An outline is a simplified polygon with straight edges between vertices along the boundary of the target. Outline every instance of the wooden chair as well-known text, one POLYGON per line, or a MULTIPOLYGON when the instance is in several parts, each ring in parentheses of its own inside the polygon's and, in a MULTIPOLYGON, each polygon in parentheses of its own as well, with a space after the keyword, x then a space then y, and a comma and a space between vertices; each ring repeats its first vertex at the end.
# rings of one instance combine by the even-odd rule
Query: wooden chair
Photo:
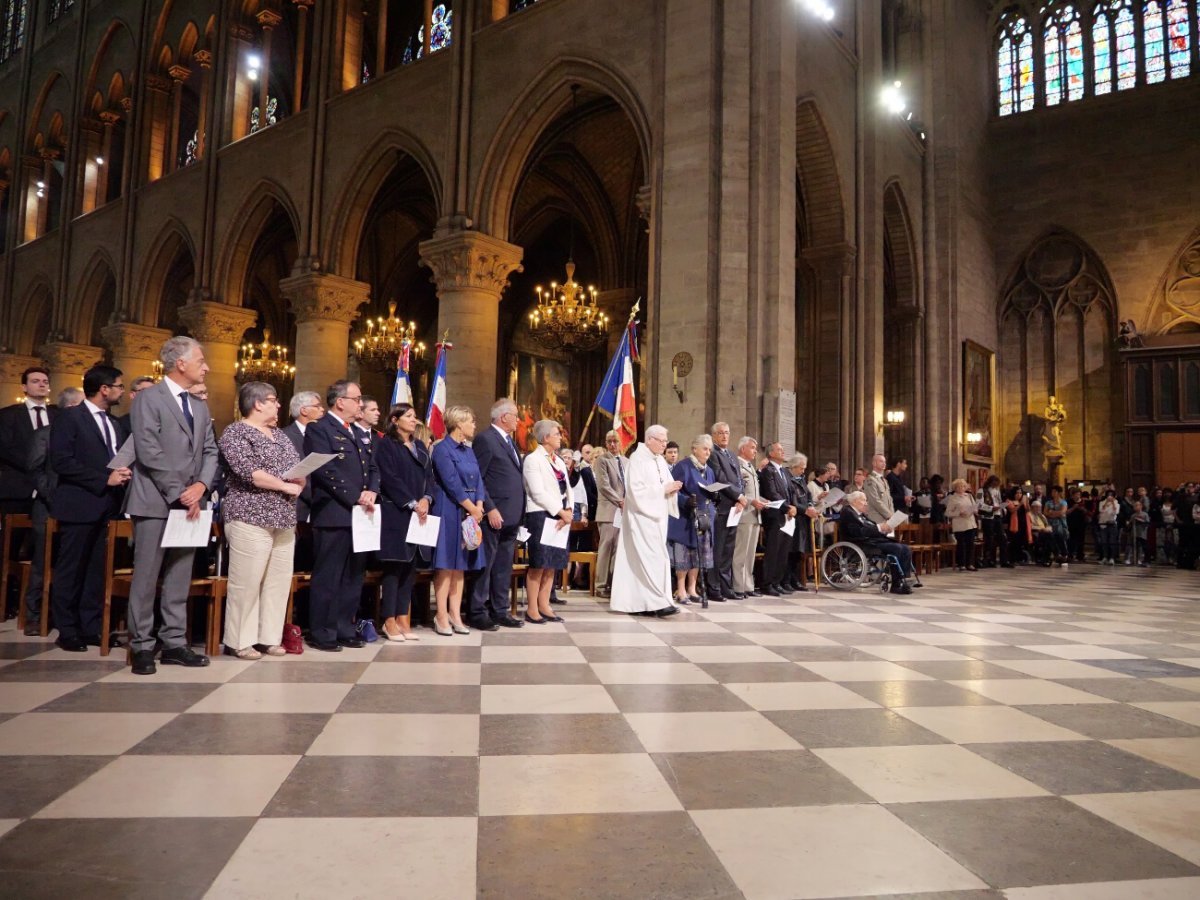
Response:
POLYGON ((116 564, 118 543, 124 542, 127 554, 132 550, 133 524, 129 518, 112 519, 107 525, 105 568, 105 585, 102 615, 100 656, 108 656, 111 651, 112 616, 113 600, 122 597, 127 603, 131 587, 133 571, 132 567, 117 569, 116 564))
POLYGON ((914 547, 914 553, 919 549, 925 554, 927 561, 931 567, 928 571, 936 572, 940 571, 940 554, 934 527, 931 523, 924 521, 917 526, 919 530, 914 547))
POLYGON ((41 602, 41 611, 39 625, 39 633, 41 637, 48 637, 50 624, 50 594, 53 575, 52 563, 54 542, 58 527, 58 523, 55 518, 49 517, 46 526, 43 563, 44 569, 43 588, 41 602))
POLYGON ((899 526, 896 531, 897 540, 909 546, 912 553, 914 566, 916 567, 918 574, 930 574, 933 570, 935 554, 933 544, 921 543, 921 526, 913 523, 906 523, 899 526))
POLYGON ((936 536, 935 541, 940 559, 940 563, 949 566, 954 566, 957 544, 955 540, 950 523, 940 523, 934 526, 936 536))
MULTIPOLYGON (((590 594, 595 597, 596 581, 596 564, 597 554, 595 550, 587 551, 569 551, 568 566, 562 570, 560 589, 567 590, 570 586, 570 564, 587 565, 588 569, 590 594)), ((589 522, 586 526, 579 522, 573 522, 570 527, 572 533, 587 532, 592 536, 592 547, 598 546, 598 530, 594 524, 589 522)))
POLYGON ((26 612, 24 599, 32 569, 32 562, 27 560, 12 560, 13 539, 16 532, 32 530, 33 526, 32 517, 26 514, 11 513, 3 516, 0 520, 0 551, 2 558, 0 565, 0 602, 6 601, 10 578, 17 575, 19 584, 17 629, 22 631, 25 624, 26 612))

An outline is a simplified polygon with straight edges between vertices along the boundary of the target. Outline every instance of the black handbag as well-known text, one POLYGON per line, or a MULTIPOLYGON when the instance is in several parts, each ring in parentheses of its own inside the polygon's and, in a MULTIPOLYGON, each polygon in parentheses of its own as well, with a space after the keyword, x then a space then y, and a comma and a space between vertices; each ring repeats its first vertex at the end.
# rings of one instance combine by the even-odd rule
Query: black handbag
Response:
POLYGON ((694 512, 696 530, 698 534, 706 534, 710 532, 712 528, 711 516, 708 510, 698 509, 694 512))

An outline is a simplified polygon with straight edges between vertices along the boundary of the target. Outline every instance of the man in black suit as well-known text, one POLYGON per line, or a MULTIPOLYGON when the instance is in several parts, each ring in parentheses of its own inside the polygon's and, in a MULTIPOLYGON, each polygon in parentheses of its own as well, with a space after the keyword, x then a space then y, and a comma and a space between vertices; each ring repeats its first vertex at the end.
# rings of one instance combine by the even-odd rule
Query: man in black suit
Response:
POLYGON ((864 492, 854 491, 847 496, 847 503, 839 518, 839 537, 857 545, 867 552, 885 554, 891 557, 892 581, 891 592, 898 594, 912 594, 912 589, 905 581, 906 573, 913 571, 911 549, 908 545, 889 539, 890 531, 885 533, 883 524, 877 524, 867 517, 868 501, 864 492))
POLYGON ((525 496, 521 460, 512 436, 518 420, 516 403, 503 397, 491 408, 491 426, 478 432, 472 444, 488 495, 484 503, 487 525, 482 529, 487 563, 470 588, 469 625, 480 630, 497 631, 501 627, 519 628, 524 622, 509 615, 509 595, 517 532, 522 523, 525 510, 525 496))
POLYGON ((51 609, 58 632, 57 645, 66 651, 83 652, 90 645, 100 644, 104 568, 107 522, 120 513, 126 483, 131 479, 131 469, 122 466, 111 470, 107 466, 128 435, 110 411, 119 403, 124 392, 121 372, 111 366, 97 365, 86 371, 83 381, 84 403, 62 412, 50 433, 50 461, 58 479, 51 504, 51 513, 58 520, 60 539, 51 592, 51 609))
POLYGON ((782 444, 777 441, 767 445, 767 462, 759 472, 760 498, 768 503, 783 503, 779 506, 769 506, 761 511, 760 518, 765 536, 765 549, 763 565, 764 582, 763 595, 778 597, 794 593, 785 583, 788 559, 792 538, 782 530, 788 519, 795 517, 797 510, 791 503, 791 487, 789 474, 785 468, 785 458, 782 444))
MULTIPOLYGON (((22 384, 25 396, 23 401, 0 410, 0 514, 10 513, 31 515, 35 513, 33 501, 36 488, 34 474, 30 467, 34 432, 50 425, 58 411, 50 402, 50 372, 43 367, 30 367, 22 373, 22 384)), ((39 634, 40 604, 44 574, 42 565, 46 522, 44 516, 35 515, 33 528, 22 550, 27 550, 33 563, 25 595, 17 601, 26 604, 25 635, 39 634)))
MULTIPOLYGON (((304 438, 307 427, 313 422, 322 417, 325 411, 320 396, 314 391, 300 391, 292 397, 289 409, 292 422, 282 430, 287 436, 303 459, 304 453, 304 438)), ((294 563, 294 569, 298 572, 311 572, 313 560, 313 541, 310 523, 311 513, 312 481, 311 477, 306 482, 297 501, 297 524, 294 563)))
POLYGON ((382 435, 377 429, 381 416, 380 406, 376 399, 364 394, 354 424, 359 440, 368 444, 373 451, 376 443, 382 435))
POLYGON ((731 527, 727 525, 731 509, 745 510, 747 501, 741 490, 742 483, 739 464, 735 455, 729 448, 731 432, 729 424, 717 421, 712 427, 713 450, 707 463, 715 481, 728 485, 714 497, 716 510, 713 525, 713 568, 709 570, 707 578, 708 598, 717 602, 735 598, 733 583, 733 560, 736 541, 737 525, 731 527))
POLYGON ((314 555, 310 595, 310 646, 321 651, 338 652, 344 647, 359 648, 365 643, 355 634, 354 617, 359 604, 367 554, 353 552, 352 510, 359 505, 369 512, 374 511, 379 487, 379 474, 369 442, 363 443, 355 433, 354 418, 362 398, 358 383, 340 380, 330 386, 326 395, 328 413, 305 427, 304 453, 332 453, 337 457, 312 474, 311 523, 313 527, 314 555))

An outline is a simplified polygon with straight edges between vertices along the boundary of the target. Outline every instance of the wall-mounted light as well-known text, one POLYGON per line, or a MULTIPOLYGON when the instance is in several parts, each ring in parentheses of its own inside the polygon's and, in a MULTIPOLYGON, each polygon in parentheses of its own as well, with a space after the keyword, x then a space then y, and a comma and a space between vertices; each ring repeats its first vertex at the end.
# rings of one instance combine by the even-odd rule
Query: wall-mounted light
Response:
POLYGON ((36 182, 36 185, 37 189, 41 190, 45 188, 45 182, 41 180, 40 180, 36 182))
POLYGON ((105 162, 104 158, 101 156, 95 156, 95 164, 98 166, 103 166, 105 162))
POLYGON ((256 54, 250 54, 247 58, 248 69, 247 76, 252 81, 258 80, 259 75, 259 71, 261 67, 261 58, 256 54))
POLYGON ((883 421, 879 422, 877 428, 881 434, 885 428, 903 425, 906 419, 906 414, 904 410, 900 409, 890 409, 885 412, 885 416, 883 421))
POLYGON ((834 8, 825 0, 801 0, 802 4, 810 13, 826 22, 831 21, 834 17, 834 8))
POLYGON ((908 105, 901 89, 903 83, 899 80, 895 80, 892 84, 884 87, 880 94, 880 102, 888 112, 898 115, 902 114, 908 105))

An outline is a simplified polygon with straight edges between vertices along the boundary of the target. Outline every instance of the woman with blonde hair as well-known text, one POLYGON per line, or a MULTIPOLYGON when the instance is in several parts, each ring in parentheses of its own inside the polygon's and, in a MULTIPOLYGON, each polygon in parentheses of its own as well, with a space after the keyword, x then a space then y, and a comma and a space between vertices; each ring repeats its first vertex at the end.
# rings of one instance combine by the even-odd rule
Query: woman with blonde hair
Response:
POLYGON ((543 419, 533 424, 532 435, 538 446, 523 460, 523 478, 526 495, 524 526, 529 533, 527 544, 529 563, 526 577, 527 595, 526 621, 532 624, 563 621, 550 607, 550 598, 557 571, 566 567, 570 556, 566 547, 548 546, 541 541, 547 520, 557 519, 556 529, 569 528, 573 519, 574 496, 567 467, 559 455, 562 441, 562 429, 556 421, 543 419))
POLYGON ((946 502, 945 514, 950 520, 952 529, 956 542, 956 571, 976 571, 974 555, 976 534, 978 526, 976 516, 978 509, 978 503, 975 497, 968 492, 968 485, 965 479, 959 478, 952 482, 952 493, 946 502))
POLYGON ((444 414, 445 438, 435 445, 431 453, 435 479, 432 513, 440 517, 439 536, 433 559, 436 611, 434 629, 438 635, 469 634, 469 629, 462 623, 461 610, 465 571, 484 569, 486 558, 478 526, 483 517, 487 492, 470 441, 474 438, 476 423, 473 411, 467 406, 450 406, 444 414), (469 547, 464 524, 468 518, 474 520, 480 541, 469 547))

